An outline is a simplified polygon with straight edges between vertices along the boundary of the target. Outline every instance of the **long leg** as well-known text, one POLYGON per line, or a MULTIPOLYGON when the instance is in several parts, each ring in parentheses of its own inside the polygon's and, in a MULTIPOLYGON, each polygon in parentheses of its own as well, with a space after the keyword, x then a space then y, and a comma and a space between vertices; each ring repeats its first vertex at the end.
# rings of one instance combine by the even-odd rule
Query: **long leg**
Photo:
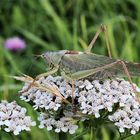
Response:
POLYGON ((92 51, 91 50, 97 39, 100 33, 103 32, 104 36, 105 36, 106 44, 108 52, 110 58, 112 58, 111 51, 109 44, 107 32, 106 26, 102 24, 101 24, 100 28, 99 28, 94 37, 90 43, 86 51, 84 51, 88 53, 92 51))
POLYGON ((72 87, 72 105, 74 105, 74 80, 70 78, 70 77, 65 74, 66 73, 62 71, 61 74, 64 78, 70 81, 71 81, 72 87))
POLYGON ((114 62, 101 67, 100 67, 93 69, 80 71, 72 74, 71 77, 73 79, 77 80, 87 77, 96 73, 100 71, 102 71, 106 69, 110 68, 116 65, 117 64, 121 64, 123 68, 125 73, 128 77, 128 81, 129 80, 131 85, 133 89, 135 94, 138 101, 139 102, 140 102, 137 92, 132 82, 132 80, 129 72, 125 64, 122 60, 118 60, 114 62))
POLYGON ((137 101, 140 103, 140 100, 137 92, 136 89, 133 84, 130 74, 126 65, 123 61, 120 61, 121 65, 122 64, 124 71, 127 76, 130 83, 136 96, 137 101))
POLYGON ((102 67, 94 68, 96 69, 85 70, 73 73, 73 74, 69 76, 67 75, 63 72, 61 72, 61 75, 65 78, 71 81, 72 81, 72 103, 74 106, 74 85, 73 81, 76 80, 78 80, 86 77, 96 73, 105 69, 113 66, 119 62, 117 61, 112 63, 111 63, 102 67))
POLYGON ((121 60, 117 60, 119 61, 115 61, 111 63, 107 64, 103 66, 92 69, 84 70, 76 72, 70 75, 70 78, 74 80, 77 80, 87 77, 96 73, 104 70, 112 67, 119 63, 121 60))
POLYGON ((74 105, 74 80, 72 80, 72 105, 74 105))
POLYGON ((55 73, 59 70, 57 69, 59 68, 55 67, 54 68, 44 73, 40 74, 35 77, 35 80, 37 80, 41 78, 42 77, 44 77, 55 73))
POLYGON ((132 79, 129 72, 127 67, 125 63, 122 61, 119 62, 122 64, 124 71, 128 78, 128 79, 130 82, 134 91, 136 92, 136 90, 133 84, 132 79))
POLYGON ((35 78, 34 80, 33 78, 33 82, 29 84, 30 85, 26 88, 28 89, 24 89, 26 90, 19 92, 22 93, 27 92, 34 84, 34 82, 42 77, 43 77, 53 74, 59 70, 57 69, 59 68, 55 67, 53 69, 41 74, 37 75, 35 78))

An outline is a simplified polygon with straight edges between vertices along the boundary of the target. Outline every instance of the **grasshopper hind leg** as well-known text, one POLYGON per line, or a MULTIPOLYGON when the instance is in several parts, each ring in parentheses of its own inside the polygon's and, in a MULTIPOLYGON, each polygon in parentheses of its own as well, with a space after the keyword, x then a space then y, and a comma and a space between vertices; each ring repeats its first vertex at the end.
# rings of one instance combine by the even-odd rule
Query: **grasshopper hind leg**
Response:
POLYGON ((115 75, 113 71, 103 70, 101 71, 94 74, 93 73, 93 77, 92 78, 90 75, 89 80, 104 80, 108 78, 109 79, 115 78, 115 75))
POLYGON ((103 24, 101 24, 99 29, 97 31, 95 35, 90 43, 88 47, 85 51, 86 53, 90 53, 92 48, 93 48, 94 45, 100 33, 103 32, 103 33, 105 37, 106 45, 108 52, 110 58, 112 58, 111 50, 108 39, 107 31, 107 27, 103 24))
POLYGON ((95 74, 99 72, 104 72, 102 71, 107 70, 114 67, 115 66, 119 64, 121 66, 122 66, 123 69, 125 74, 127 75, 129 81, 136 96, 136 100, 140 103, 140 100, 135 87, 134 87, 130 74, 126 65, 124 62, 125 61, 120 60, 116 60, 118 61, 115 61, 111 63, 107 64, 103 66, 92 69, 85 70, 76 72, 71 75, 72 79, 77 80, 86 78, 93 75, 94 74, 95 74))

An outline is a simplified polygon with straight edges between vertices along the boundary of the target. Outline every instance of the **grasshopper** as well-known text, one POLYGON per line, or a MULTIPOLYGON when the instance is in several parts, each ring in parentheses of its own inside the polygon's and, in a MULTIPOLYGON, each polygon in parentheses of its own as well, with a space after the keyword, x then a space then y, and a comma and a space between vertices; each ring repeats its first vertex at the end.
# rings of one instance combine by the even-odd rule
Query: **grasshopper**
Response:
MULTIPOLYGON (((40 55, 42 58, 46 59, 50 69, 46 72, 37 76, 34 80, 34 81, 40 78, 41 77, 50 75, 55 73, 59 71, 63 77, 72 81, 72 97, 74 97, 74 80, 77 80, 89 77, 91 77, 95 79, 101 79, 105 78, 118 77, 127 76, 135 92, 136 92, 136 90, 132 83, 131 76, 140 76, 140 63, 134 63, 121 60, 113 59, 111 56, 111 52, 107 35, 106 27, 105 25, 101 25, 99 29, 96 33, 93 39, 85 51, 83 52, 76 51, 62 50, 54 52, 47 52, 40 55), (91 50, 93 46, 101 31, 104 33, 106 42, 107 50, 108 48, 109 57, 92 53, 91 54, 91 50)), ((138 100, 138 94, 137 96, 136 94, 137 98, 138 100)), ((74 102, 73 99, 72 102, 74 102)))

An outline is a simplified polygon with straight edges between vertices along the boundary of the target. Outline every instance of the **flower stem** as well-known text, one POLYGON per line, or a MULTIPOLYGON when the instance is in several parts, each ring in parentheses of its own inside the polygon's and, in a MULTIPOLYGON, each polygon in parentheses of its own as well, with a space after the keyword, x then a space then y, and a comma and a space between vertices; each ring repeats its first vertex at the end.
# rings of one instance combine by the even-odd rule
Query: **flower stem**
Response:
POLYGON ((59 133, 55 133, 55 140, 59 140, 59 133))
POLYGON ((90 140, 96 140, 96 137, 95 133, 96 135, 95 128, 91 126, 91 134, 90 132, 91 136, 90 134, 90 140))

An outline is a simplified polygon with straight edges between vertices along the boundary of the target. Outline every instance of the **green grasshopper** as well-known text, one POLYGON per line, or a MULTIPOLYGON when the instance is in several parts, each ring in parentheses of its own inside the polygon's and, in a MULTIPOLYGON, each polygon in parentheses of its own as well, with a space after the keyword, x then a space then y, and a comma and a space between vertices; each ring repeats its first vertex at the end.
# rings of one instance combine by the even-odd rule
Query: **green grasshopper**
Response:
POLYGON ((42 58, 46 59, 49 65, 50 69, 46 72, 37 76, 34 80, 34 81, 40 78, 41 77, 47 76, 55 73, 59 71, 63 77, 72 81, 72 92, 74 95, 74 80, 77 80, 89 77, 91 77, 94 79, 100 79, 112 77, 128 76, 128 78, 135 92, 135 88, 132 83, 131 76, 140 76, 140 63, 136 63, 128 62, 121 60, 117 60, 112 58, 110 49, 106 30, 106 26, 102 25, 101 25, 99 29, 96 33, 93 39, 87 49, 83 52, 76 51, 62 50, 54 52, 47 52, 40 55, 42 58), (91 50, 98 36, 101 31, 104 33, 106 42, 107 50, 108 48, 109 57, 92 53, 91 54, 91 50))

